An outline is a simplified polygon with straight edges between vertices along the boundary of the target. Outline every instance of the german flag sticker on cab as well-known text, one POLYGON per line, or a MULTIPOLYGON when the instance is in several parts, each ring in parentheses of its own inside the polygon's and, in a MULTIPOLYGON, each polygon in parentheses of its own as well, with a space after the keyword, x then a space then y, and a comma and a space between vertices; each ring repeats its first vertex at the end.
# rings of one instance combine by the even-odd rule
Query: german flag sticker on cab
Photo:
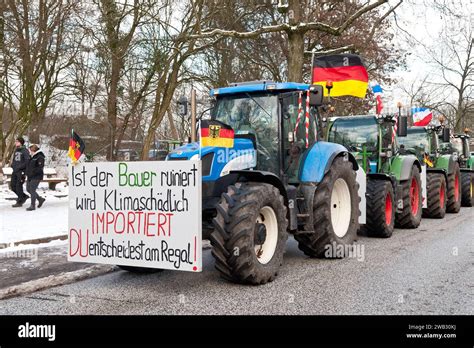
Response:
POLYGON ((201 120, 201 146, 206 147, 215 147, 232 148, 234 145, 234 130, 229 126, 221 122, 213 120, 201 120))

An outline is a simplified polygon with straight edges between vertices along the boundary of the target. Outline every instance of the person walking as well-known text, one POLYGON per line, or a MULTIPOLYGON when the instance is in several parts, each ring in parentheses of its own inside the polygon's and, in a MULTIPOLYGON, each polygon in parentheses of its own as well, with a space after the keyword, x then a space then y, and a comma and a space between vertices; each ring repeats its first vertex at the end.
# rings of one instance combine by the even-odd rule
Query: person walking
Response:
POLYGON ((31 205, 25 210, 31 211, 36 209, 36 200, 38 200, 38 208, 42 208, 41 207, 46 199, 41 197, 35 192, 40 182, 43 178, 44 174, 43 168, 44 168, 45 157, 44 153, 40 150, 38 145, 32 144, 29 148, 31 156, 26 168, 27 184, 27 190, 30 194, 31 200, 31 205))
POLYGON ((15 145, 16 147, 11 164, 12 171, 11 184, 11 189, 17 196, 16 203, 11 206, 14 207, 21 207, 29 197, 29 196, 24 193, 23 188, 23 184, 25 181, 25 172, 27 164, 30 158, 29 152, 24 145, 25 141, 21 136, 16 138, 15 145))

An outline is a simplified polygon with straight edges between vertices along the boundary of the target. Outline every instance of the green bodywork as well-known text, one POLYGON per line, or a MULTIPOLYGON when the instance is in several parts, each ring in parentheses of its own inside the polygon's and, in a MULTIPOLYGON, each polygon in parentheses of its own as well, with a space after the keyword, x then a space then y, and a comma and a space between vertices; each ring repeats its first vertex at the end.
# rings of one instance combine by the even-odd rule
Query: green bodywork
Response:
POLYGON ((450 143, 443 143, 445 146, 447 151, 451 153, 456 153, 458 162, 461 169, 468 170, 474 170, 474 158, 471 154, 469 150, 469 141, 470 137, 465 134, 457 134, 452 138, 450 143))
POLYGON ((367 174, 387 174, 392 176, 398 181, 403 180, 402 176, 404 163, 407 161, 413 162, 415 156, 408 154, 404 155, 400 154, 396 135, 393 139, 392 133, 393 133, 394 120, 387 118, 380 118, 370 115, 362 116, 338 117, 330 120, 327 133, 327 141, 343 144, 354 156, 359 164, 367 174))
POLYGON ((416 156, 422 165, 427 165, 429 168, 445 170, 448 175, 453 169, 449 162, 453 160, 453 156, 446 146, 440 143, 438 134, 441 127, 412 127, 408 129, 407 136, 399 139, 400 146, 403 146, 404 150, 405 151, 416 156))

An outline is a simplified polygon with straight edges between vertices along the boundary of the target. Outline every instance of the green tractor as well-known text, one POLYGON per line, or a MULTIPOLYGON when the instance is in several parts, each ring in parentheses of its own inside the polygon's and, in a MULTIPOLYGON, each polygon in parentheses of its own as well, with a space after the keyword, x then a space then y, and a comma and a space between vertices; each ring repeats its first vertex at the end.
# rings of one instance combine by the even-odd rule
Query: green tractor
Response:
POLYGON ((461 187, 460 183, 461 175, 460 167, 455 156, 452 153, 451 146, 440 144, 440 139, 445 144, 449 144, 450 130, 442 126, 430 126, 426 127, 410 127, 407 132, 407 136, 400 140, 401 151, 407 153, 416 155, 427 171, 427 206, 423 212, 425 217, 436 218, 443 218, 446 213, 458 213, 461 205, 461 187))
POLYGON ((466 134, 455 134, 451 141, 453 149, 453 154, 457 156, 457 160, 461 169, 461 205, 465 207, 472 207, 474 204, 474 157, 470 154, 469 143, 470 136, 466 134))
MULTIPOLYGON (((397 137, 394 132, 395 118, 391 116, 380 117, 369 115, 362 116, 336 117, 329 119, 327 137, 328 141, 343 145, 354 155, 359 165, 365 171, 367 178, 366 185, 366 223, 363 228, 368 236, 391 237, 395 226, 403 228, 418 228, 422 215, 423 178, 422 167, 419 160, 414 155, 402 155, 397 149, 397 137)), ((407 117, 401 117, 399 122, 398 135, 403 136, 407 128, 407 117)))

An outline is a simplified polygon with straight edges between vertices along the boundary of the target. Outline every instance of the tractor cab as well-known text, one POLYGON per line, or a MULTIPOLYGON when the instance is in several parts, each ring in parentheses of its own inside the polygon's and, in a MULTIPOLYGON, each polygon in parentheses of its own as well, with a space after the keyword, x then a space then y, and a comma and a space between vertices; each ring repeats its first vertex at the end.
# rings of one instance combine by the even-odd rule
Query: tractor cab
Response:
POLYGON ((386 164, 387 159, 391 158, 396 151, 397 147, 396 139, 393 136, 393 127, 395 123, 395 119, 391 117, 380 117, 363 115, 365 116, 334 117, 330 119, 328 130, 328 141, 338 143, 346 147, 355 157, 357 161, 366 173, 379 173, 386 164))
POLYGON ((410 127, 407 131, 407 136, 405 137, 399 138, 399 143, 406 153, 414 154, 422 163, 425 156, 429 156, 435 158, 439 156, 438 150, 439 146, 439 139, 438 135, 439 131, 438 127, 430 126, 428 127, 410 127))
POLYGON ((203 163, 203 181, 213 182, 231 171, 249 169, 269 172, 281 178, 287 183, 298 184, 300 177, 300 168, 301 160, 317 140, 318 128, 318 112, 317 107, 322 104, 322 87, 298 83, 277 83, 264 81, 262 82, 250 82, 234 84, 228 87, 211 90, 211 95, 216 98, 214 107, 211 113, 211 119, 229 126, 235 131, 234 147, 229 149, 209 147, 199 148, 199 143, 188 144, 171 152, 167 159, 172 160, 197 158, 200 153, 203 163), (311 100, 306 101, 308 94, 311 100))
POLYGON ((468 167, 472 167, 471 163, 474 162, 473 156, 471 155, 469 141, 471 137, 467 134, 455 134, 452 140, 452 144, 454 149, 458 154, 461 168, 468 167))

